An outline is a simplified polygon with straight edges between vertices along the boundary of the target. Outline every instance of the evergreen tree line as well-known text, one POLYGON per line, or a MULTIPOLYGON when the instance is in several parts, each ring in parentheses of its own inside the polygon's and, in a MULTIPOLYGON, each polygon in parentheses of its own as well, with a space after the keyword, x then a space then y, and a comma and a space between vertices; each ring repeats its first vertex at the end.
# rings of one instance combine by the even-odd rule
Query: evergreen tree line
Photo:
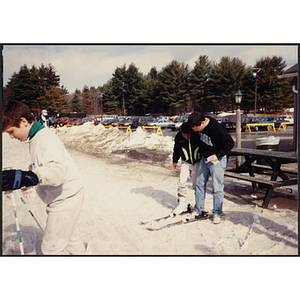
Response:
POLYGON ((68 92, 64 86, 59 87, 60 77, 56 73, 54 68, 50 63, 47 67, 43 64, 39 67, 33 66, 29 69, 26 64, 21 66, 18 73, 14 72, 3 91, 3 102, 12 99, 25 103, 37 116, 40 113, 41 109, 46 109, 54 115, 57 111, 63 114, 67 112, 68 101, 65 96, 68 92))
MULTIPOLYGON (((153 66, 147 75, 143 75, 133 63, 128 66, 117 67, 108 82, 96 88, 84 86, 82 92, 77 88, 72 98, 68 103, 66 96, 67 90, 59 85, 59 77, 51 65, 28 69, 26 65, 22 66, 19 73, 14 73, 4 90, 5 98, 18 100, 24 102, 32 109, 45 108, 51 112, 63 114, 71 111, 78 112, 83 112, 88 115, 97 114, 142 115, 149 113, 158 113, 170 115, 182 114, 196 110, 206 112, 232 111, 235 107, 235 94, 239 87, 243 95, 241 109, 248 112, 254 109, 255 89, 255 79, 253 75, 253 68, 244 64, 239 58, 222 57, 218 63, 213 62, 205 55, 200 55, 194 66, 191 70, 188 65, 174 60, 159 71, 153 66)), ((282 57, 268 56, 257 61, 254 67, 261 69, 257 74, 257 111, 261 110, 266 113, 293 106, 293 94, 289 81, 276 78, 283 72, 286 65, 282 57)))

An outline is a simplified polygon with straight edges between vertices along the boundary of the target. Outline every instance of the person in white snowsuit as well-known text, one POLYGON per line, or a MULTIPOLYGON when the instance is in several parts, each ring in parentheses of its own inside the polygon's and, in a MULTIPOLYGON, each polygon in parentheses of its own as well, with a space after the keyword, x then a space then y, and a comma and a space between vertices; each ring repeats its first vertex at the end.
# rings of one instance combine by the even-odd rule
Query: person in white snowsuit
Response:
POLYGON ((173 166, 174 170, 177 170, 177 163, 181 157, 181 167, 179 179, 177 183, 177 189, 178 203, 177 207, 173 210, 173 214, 179 214, 184 211, 188 210, 192 207, 192 203, 186 199, 188 186, 187 185, 189 179, 191 178, 192 186, 194 190, 196 177, 201 157, 200 152, 200 141, 198 133, 194 132, 189 126, 187 122, 186 122, 181 125, 180 130, 175 137, 175 140, 173 154, 173 166))
POLYGON ((79 215, 84 198, 84 193, 83 182, 76 166, 60 139, 52 131, 35 120, 29 109, 25 104, 15 101, 9 101, 4 105, 3 110, 2 127, 4 132, 7 132, 11 138, 15 138, 23 142, 28 141, 31 159, 31 164, 28 171, 16 170, 6 170, 2 172, 2 191, 19 189, 25 186, 36 186, 36 191, 39 197, 45 202, 47 215, 46 225, 42 242, 41 248, 43 255, 80 255, 86 252, 85 246, 78 234, 75 233, 74 228, 79 215))

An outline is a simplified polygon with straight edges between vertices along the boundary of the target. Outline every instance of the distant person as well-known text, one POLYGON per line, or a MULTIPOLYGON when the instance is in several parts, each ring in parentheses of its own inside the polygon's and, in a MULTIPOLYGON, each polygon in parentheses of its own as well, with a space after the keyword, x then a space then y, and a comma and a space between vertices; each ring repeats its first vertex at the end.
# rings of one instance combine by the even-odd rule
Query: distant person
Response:
POLYGON ((194 214, 200 214, 204 213, 206 190, 206 185, 210 175, 212 177, 213 189, 213 223, 217 224, 221 222, 221 218, 223 205, 224 189, 224 174, 227 162, 227 158, 226 156, 234 146, 234 142, 226 128, 224 127, 214 119, 209 117, 205 117, 204 115, 194 111, 188 118, 188 123, 193 130, 198 132, 200 139, 200 149, 202 158, 201 158, 196 180, 195 185, 195 199, 194 214))
POLYGON ((83 182, 79 172, 74 162, 58 137, 50 130, 36 120, 27 106, 21 102, 13 101, 9 101, 4 106, 2 110, 2 131, 8 133, 11 138, 15 138, 22 142, 28 141, 31 160, 31 164, 28 171, 18 170, 6 170, 2 171, 2 190, 5 191, 19 189, 25 186, 36 186, 36 192, 46 205, 47 219, 41 247, 42 253, 46 255, 61 255, 72 254, 77 255, 85 253, 85 246, 78 235, 73 231, 78 218, 84 198, 84 193, 83 182))
POLYGON ((47 110, 42 110, 41 114, 36 118, 36 120, 46 127, 50 127, 50 120, 48 115, 47 110))
POLYGON ((177 170, 177 163, 181 157, 181 167, 180 176, 178 181, 177 186, 178 205, 172 213, 176 215, 181 213, 185 211, 191 211, 192 205, 186 198, 187 194, 187 183, 189 178, 191 178, 192 185, 194 190, 197 172, 199 165, 201 156, 200 155, 200 143, 199 134, 191 129, 190 128, 187 122, 186 122, 181 125, 180 132, 176 133, 173 155, 173 166, 174 170, 177 170))

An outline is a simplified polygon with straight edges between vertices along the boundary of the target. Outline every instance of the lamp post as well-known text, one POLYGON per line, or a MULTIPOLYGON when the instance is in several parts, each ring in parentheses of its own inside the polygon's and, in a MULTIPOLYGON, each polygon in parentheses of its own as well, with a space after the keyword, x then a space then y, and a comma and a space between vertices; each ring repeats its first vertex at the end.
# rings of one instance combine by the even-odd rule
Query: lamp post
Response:
POLYGON ((255 96, 254 111, 254 116, 256 116, 256 111, 257 95, 257 73, 263 69, 259 68, 253 68, 253 76, 255 79, 255 96))
MULTIPOLYGON (((236 146, 237 148, 241 148, 241 119, 240 106, 242 99, 242 95, 243 95, 240 91, 240 86, 237 93, 235 93, 235 101, 237 106, 236 111, 236 146)), ((237 156, 236 159, 236 167, 238 168, 241 164, 241 156, 237 156)))

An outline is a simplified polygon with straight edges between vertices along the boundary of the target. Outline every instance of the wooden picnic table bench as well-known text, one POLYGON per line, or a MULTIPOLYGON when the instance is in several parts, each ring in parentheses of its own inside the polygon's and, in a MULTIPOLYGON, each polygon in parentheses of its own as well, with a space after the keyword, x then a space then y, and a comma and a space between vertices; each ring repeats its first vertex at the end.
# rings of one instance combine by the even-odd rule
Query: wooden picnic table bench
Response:
POLYGON ((292 152, 283 152, 257 149, 237 148, 233 148, 227 156, 244 156, 245 162, 238 168, 225 171, 225 176, 251 182, 253 189, 266 188, 266 193, 263 202, 262 207, 267 208, 274 188, 283 186, 296 185, 298 182, 298 178, 292 178, 288 175, 292 174, 297 175, 297 172, 293 172, 292 170, 282 167, 282 165, 290 163, 295 163, 298 161, 297 154, 292 152), (267 174, 264 178, 255 176, 255 174, 258 175, 257 169, 269 169, 271 172, 271 178, 267 174), (255 163, 256 159, 263 160, 267 165, 260 165, 255 163), (277 180, 279 176, 283 180, 277 180), (249 175, 244 175, 240 173, 246 173, 249 175))

